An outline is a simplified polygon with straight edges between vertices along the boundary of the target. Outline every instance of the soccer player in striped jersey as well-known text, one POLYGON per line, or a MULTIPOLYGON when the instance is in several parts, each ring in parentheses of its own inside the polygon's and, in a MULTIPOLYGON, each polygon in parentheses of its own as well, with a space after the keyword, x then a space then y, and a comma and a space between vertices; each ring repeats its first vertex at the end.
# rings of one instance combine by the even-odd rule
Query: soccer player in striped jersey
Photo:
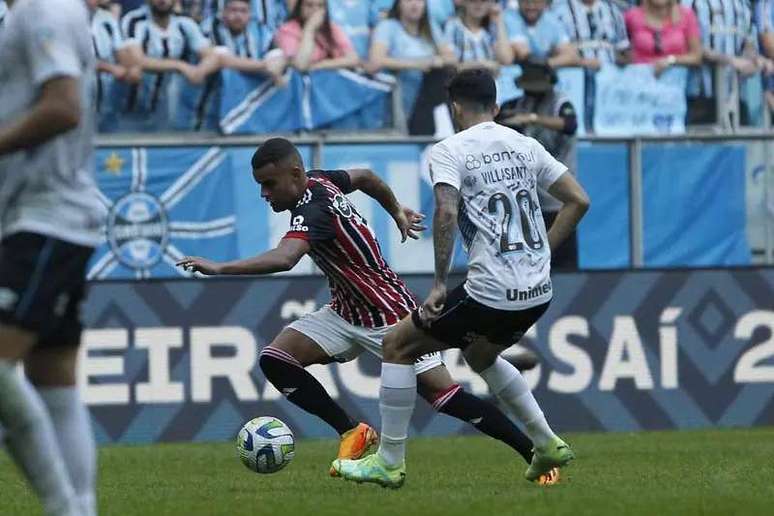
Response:
MULTIPOLYGON (((253 176, 261 188, 261 196, 268 201, 275 212, 291 211, 290 229, 276 248, 252 258, 219 264, 199 257, 184 257, 177 265, 204 274, 268 274, 292 269, 304 255, 308 254, 329 279, 332 303, 291 323, 260 354, 260 365, 267 379, 294 404, 324 420, 342 436, 338 458, 359 458, 376 440, 376 432, 368 424, 355 422, 328 394, 323 387, 305 368, 310 365, 350 361, 365 350, 381 357, 381 341, 393 326, 417 307, 415 298, 383 258, 379 244, 365 221, 345 195, 357 189, 377 200, 393 217, 403 237, 418 238, 417 232, 423 230, 421 215, 399 204, 390 188, 369 170, 305 171, 301 157, 291 142, 281 138, 267 140, 252 157, 253 176)), ((481 431, 508 444, 530 462, 532 443, 495 406, 466 392, 453 381, 439 353, 419 357, 414 366, 419 392, 435 409, 472 424, 481 431)), ((553 470, 541 479, 541 483, 554 483, 558 473, 553 470)))

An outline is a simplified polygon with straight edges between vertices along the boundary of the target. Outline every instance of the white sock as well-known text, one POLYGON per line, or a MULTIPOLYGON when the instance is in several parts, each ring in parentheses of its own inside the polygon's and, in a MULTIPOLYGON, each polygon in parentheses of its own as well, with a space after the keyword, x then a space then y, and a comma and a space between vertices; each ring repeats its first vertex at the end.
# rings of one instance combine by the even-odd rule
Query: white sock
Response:
POLYGON ((57 515, 78 514, 74 507, 74 494, 67 471, 61 460, 61 454, 50 418, 38 394, 25 378, 19 375, 13 363, 6 360, 0 360, 0 422, 5 430, 5 441, 10 454, 42 502, 47 515, 57 515))
POLYGON ((383 363, 381 373, 380 404, 380 410, 382 426, 378 453, 384 462, 389 466, 398 466, 403 463, 405 456, 405 446, 408 430, 416 399, 416 375, 414 365, 407 365, 388 363, 383 363))
POLYGON ((92 431, 89 413, 85 405, 80 399, 78 390, 74 387, 58 387, 46 388, 40 387, 38 391, 50 414, 69 475, 81 512, 85 516, 91 516, 96 515, 95 481, 96 471, 96 446, 92 431))
POLYGON ((526 432, 536 447, 543 447, 556 436, 549 426, 543 413, 520 372, 510 363, 498 356, 494 364, 479 374, 486 381, 492 393, 496 395, 513 413, 516 418, 525 426, 526 432))

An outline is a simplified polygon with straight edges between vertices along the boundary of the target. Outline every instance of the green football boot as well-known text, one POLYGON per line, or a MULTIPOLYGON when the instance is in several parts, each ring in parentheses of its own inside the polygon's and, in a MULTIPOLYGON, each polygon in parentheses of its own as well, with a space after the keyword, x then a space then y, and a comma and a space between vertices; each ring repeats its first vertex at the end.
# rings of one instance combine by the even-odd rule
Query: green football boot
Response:
POLYGON ((406 473, 405 461, 400 466, 393 468, 388 467, 382 460, 379 455, 376 453, 359 460, 348 460, 338 459, 333 461, 331 467, 337 474, 345 479, 359 483, 368 482, 395 489, 399 488, 404 484, 406 473))

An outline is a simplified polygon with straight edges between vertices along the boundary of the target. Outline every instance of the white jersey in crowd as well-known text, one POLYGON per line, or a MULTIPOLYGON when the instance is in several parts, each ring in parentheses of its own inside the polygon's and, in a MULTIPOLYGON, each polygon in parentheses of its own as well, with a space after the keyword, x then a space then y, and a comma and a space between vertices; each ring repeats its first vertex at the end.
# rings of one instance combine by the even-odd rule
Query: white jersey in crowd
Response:
POLYGON ((94 61, 88 12, 84 0, 17 0, 7 12, 0 35, 0 127, 18 119, 31 109, 39 95, 45 82, 58 77, 73 77, 80 81, 82 114, 79 126, 36 147, 0 157, 0 235, 4 237, 23 231, 47 235, 76 244, 92 246, 99 244, 104 211, 93 175, 93 119, 89 107, 92 102, 91 92, 94 61))
POLYGON ((478 124, 441 141, 431 149, 430 168, 433 184, 446 183, 458 189, 461 195, 458 220, 465 247, 469 256, 469 269, 465 286, 467 293, 475 300, 489 307, 504 310, 521 310, 547 302, 552 296, 550 273, 550 250, 538 198, 538 186, 548 189, 568 168, 553 157, 535 140, 494 122, 478 124))

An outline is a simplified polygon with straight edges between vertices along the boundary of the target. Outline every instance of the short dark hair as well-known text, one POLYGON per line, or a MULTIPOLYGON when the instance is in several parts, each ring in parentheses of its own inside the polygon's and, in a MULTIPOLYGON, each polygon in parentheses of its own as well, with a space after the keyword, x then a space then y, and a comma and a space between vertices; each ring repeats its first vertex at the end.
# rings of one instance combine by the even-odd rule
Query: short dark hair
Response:
POLYGON ((271 138, 260 145, 252 156, 251 163, 253 170, 258 169, 268 164, 275 164, 291 156, 296 156, 300 159, 300 155, 292 142, 284 138, 271 138))
POLYGON ((460 72, 454 75, 449 82, 447 88, 449 99, 452 102, 457 102, 472 107, 482 109, 486 109, 490 108, 496 104, 496 87, 494 79, 489 71, 482 69, 468 69, 460 72))

